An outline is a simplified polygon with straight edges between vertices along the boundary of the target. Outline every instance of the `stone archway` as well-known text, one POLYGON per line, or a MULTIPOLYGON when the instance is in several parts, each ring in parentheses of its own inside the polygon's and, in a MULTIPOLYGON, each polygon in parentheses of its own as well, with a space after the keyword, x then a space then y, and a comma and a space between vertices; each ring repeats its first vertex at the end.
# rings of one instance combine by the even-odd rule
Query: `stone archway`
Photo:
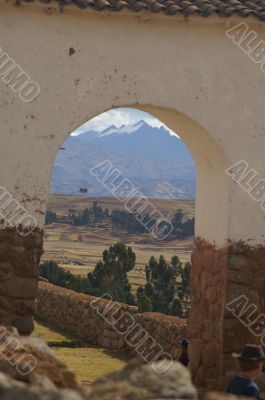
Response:
MULTIPOLYGON (((5 83, 0 82, 0 117, 1 123, 0 146, 0 175, 1 181, 0 206, 7 200, 12 203, 13 213, 17 206, 36 219, 36 227, 28 236, 24 225, 17 230, 5 224, 6 216, 2 213, 0 240, 0 322, 11 322, 26 334, 33 328, 31 317, 37 290, 37 269, 42 247, 42 235, 52 164, 58 149, 66 136, 82 123, 107 109, 127 105, 148 111, 179 133, 189 148, 197 164, 198 176, 196 215, 197 247, 193 256, 193 307, 189 325, 189 334, 192 339, 191 354, 195 383, 213 387, 221 385, 225 370, 231 367, 229 354, 247 341, 259 340, 265 329, 256 327, 256 338, 248 328, 252 321, 242 324, 226 307, 226 303, 242 295, 257 309, 256 317, 265 310, 264 281, 265 240, 262 224, 264 210, 225 173, 226 168, 243 159, 258 172, 258 177, 265 177, 263 150, 265 142, 264 131, 265 119, 263 109, 264 77, 257 65, 246 59, 246 55, 226 35, 227 28, 237 24, 239 16, 231 12, 230 18, 192 16, 184 19, 182 15, 168 17, 163 14, 133 13, 129 11, 100 13, 93 9, 80 10, 71 5, 64 11, 57 2, 52 7, 40 2, 24 3, 14 8, 7 2, 1 5, 0 22, 1 46, 10 56, 41 88, 40 94, 33 103, 22 102, 16 92, 7 85, 12 76, 5 76, 5 83)), ((248 19, 249 26, 262 37, 264 30, 263 23, 250 15, 248 19)))
MULTIPOLYGON (((220 148, 212 139, 208 132, 186 116, 173 110, 151 106, 129 105, 146 111, 158 118, 173 130, 178 132, 189 148, 198 168, 196 208, 196 248, 192 256, 192 309, 188 324, 188 335, 191 341, 190 348, 191 366, 195 384, 210 388, 222 387, 225 381, 225 369, 231 369, 229 354, 240 347, 245 341, 253 340, 252 333, 242 326, 226 309, 227 302, 233 299, 237 293, 246 293, 258 303, 260 312, 263 308, 263 294, 261 289, 256 293, 252 290, 248 290, 248 279, 254 279, 254 273, 260 273, 259 262, 265 257, 261 248, 258 253, 250 249, 228 242, 228 215, 229 179, 226 173, 227 164, 220 148), (231 336, 239 328, 241 335, 234 340, 231 336), (249 268, 250 264, 256 266, 250 273, 249 268)), ((29 235, 27 227, 19 226, 14 229, 2 229, 0 236, 1 280, 1 323, 10 323, 18 328, 22 334, 29 334, 33 328, 32 316, 38 287, 38 266, 42 250, 44 214, 34 230, 29 235)), ((14 212, 13 198, 2 190, 0 201, 0 205, 7 201, 6 210, 14 212)), ((63 140, 59 139, 49 163, 49 173, 51 173, 54 158, 63 140)), ((46 194, 48 193, 49 179, 46 179, 46 194)), ((24 198, 25 203, 31 199, 24 198)))
MULTIPOLYGON (((215 255, 215 246, 226 248, 228 181, 225 173, 226 165, 225 159, 220 148, 213 140, 208 132, 186 116, 173 110, 151 106, 130 105, 130 107, 146 111, 158 118, 170 128, 179 134, 189 148, 198 168, 197 194, 196 205, 196 248, 192 260, 192 282, 193 286, 192 297, 192 311, 188 326, 191 343, 191 357, 194 367, 194 377, 198 384, 204 384, 208 378, 207 373, 208 363, 198 353, 198 349, 207 352, 209 347, 212 354, 218 355, 218 363, 211 362, 211 386, 214 387, 221 372, 223 319, 223 314, 225 294, 225 270, 224 265, 211 263, 215 255), (223 206, 222 213, 215 212, 221 199, 223 206), (202 323, 205 308, 209 309, 208 318, 202 323), (207 333, 209 329, 209 321, 211 321, 211 334, 207 333), (218 294, 213 292, 219 284, 218 294), (213 299, 215 294, 218 301, 213 299), (204 184, 211 181, 211 185, 204 184)), ((43 222, 28 236, 26 230, 14 231, 7 233, 3 231, 3 243, 10 247, 6 253, 7 259, 6 269, 7 273, 3 288, 9 294, 5 297, 6 305, 6 314, 2 314, 2 322, 9 321, 19 329, 21 333, 30 333, 33 328, 32 317, 34 306, 34 301, 37 294, 37 266, 39 262, 42 248, 43 222)), ((51 172, 54 158, 62 142, 60 139, 50 159, 49 170, 51 172)), ((47 192, 49 184, 47 179, 47 192)))
POLYGON ((191 278, 192 292, 192 309, 188 324, 188 335, 190 342, 191 371, 196 385, 209 388, 223 388, 233 367, 230 355, 233 351, 238 350, 248 341, 260 343, 253 337, 253 333, 236 318, 231 313, 225 306, 239 294, 244 295, 253 300, 253 304, 258 304, 258 312, 263 310, 263 298, 262 285, 258 285, 258 294, 248 285, 253 285, 254 279, 263 281, 263 274, 257 263, 263 259, 263 250, 256 251, 239 242, 231 242, 228 235, 229 229, 229 200, 230 180, 226 172, 229 165, 226 160, 221 148, 213 139, 209 132, 187 116, 176 111, 160 107, 134 104, 126 107, 135 108, 149 113, 163 122, 170 128, 178 133, 190 150, 198 168, 196 204, 196 247, 192 255, 192 274, 191 278), (251 272, 249 266, 255 264, 255 268, 251 272), (240 338, 234 333, 240 331, 240 338))

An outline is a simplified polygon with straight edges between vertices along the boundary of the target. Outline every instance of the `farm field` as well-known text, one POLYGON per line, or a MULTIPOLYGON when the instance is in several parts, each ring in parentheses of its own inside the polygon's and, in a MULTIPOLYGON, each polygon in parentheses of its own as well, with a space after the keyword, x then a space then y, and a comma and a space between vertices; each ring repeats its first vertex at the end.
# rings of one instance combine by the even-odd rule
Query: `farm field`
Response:
POLYGON ((128 359, 127 355, 120 352, 108 350, 87 344, 80 347, 65 347, 61 344, 66 343, 78 342, 78 339, 45 323, 39 322, 35 322, 35 328, 33 336, 42 338, 46 342, 53 342, 53 347, 52 348, 56 357, 67 365, 72 371, 76 373, 78 379, 81 384, 86 385, 93 383, 96 380, 108 374, 122 369, 126 364, 128 359))
MULTIPOLYGON (((111 224, 103 224, 91 227, 78 226, 62 223, 53 223, 45 226, 44 245, 44 253, 41 260, 56 260, 60 266, 74 274, 84 276, 94 268, 96 264, 101 258, 102 252, 111 245, 118 241, 122 241, 127 245, 131 246, 136 254, 136 266, 128 275, 134 293, 139 286, 145 285, 145 272, 144 268, 152 255, 159 257, 162 253, 169 261, 173 255, 178 255, 182 262, 190 261, 190 257, 194 244, 193 238, 183 239, 178 239, 171 241, 159 241, 150 234, 132 235, 119 228, 112 229, 111 224)), ((49 200, 48 209, 54 212, 60 217, 67 216, 70 210, 82 211, 87 207, 91 207, 94 200, 97 200, 99 205, 110 210, 115 209, 123 209, 123 204, 115 199, 111 198, 98 198, 83 196, 77 196, 55 195, 51 194, 49 200)), ((194 201, 155 199, 151 201, 163 214, 166 218, 171 219, 178 208, 181 208, 188 218, 194 217, 194 201)))

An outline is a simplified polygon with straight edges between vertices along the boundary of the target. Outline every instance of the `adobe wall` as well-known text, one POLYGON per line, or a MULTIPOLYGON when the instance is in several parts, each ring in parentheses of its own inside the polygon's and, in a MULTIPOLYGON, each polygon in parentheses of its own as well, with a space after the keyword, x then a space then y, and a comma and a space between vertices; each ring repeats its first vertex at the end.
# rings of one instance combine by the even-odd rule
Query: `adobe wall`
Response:
MULTIPOLYGON (((220 247, 226 246, 228 238, 234 241, 245 240, 254 245, 265 243, 259 208, 225 173, 226 169, 243 158, 264 178, 265 170, 262 154, 258 157, 265 142, 263 129, 264 125, 263 96, 265 89, 265 79, 260 67, 248 59, 247 55, 226 36, 226 30, 243 20, 234 15, 228 18, 192 16, 188 19, 178 15, 171 17, 161 13, 149 15, 124 11, 117 13, 80 10, 72 5, 62 10, 56 4, 52 6, 37 2, 25 3, 15 8, 8 2, 1 1, 0 26, 1 47, 40 87, 40 93, 34 101, 26 103, 6 84, 0 80, 0 98, 5 99, 0 106, 1 133, 0 138, 0 182, 28 211, 37 221, 39 229, 43 229, 53 162, 60 147, 69 134, 89 119, 109 109, 130 106, 149 111, 164 122, 183 139, 189 148, 198 168, 196 206, 196 235, 207 241, 220 247)), ((253 18, 247 18, 248 25, 263 39, 264 23, 253 18)), ((1 77, 5 76, 5 70, 1 68, 1 77)))
POLYGON ((41 282, 39 289, 35 317, 42 321, 51 323, 55 326, 84 340, 111 350, 125 350, 135 352, 137 347, 145 337, 146 344, 147 343, 155 348, 157 353, 163 348, 163 352, 168 352, 175 360, 178 354, 180 341, 184 338, 186 329, 185 320, 175 317, 171 317, 153 313, 147 313, 139 314, 136 307, 108 301, 78 293, 46 283, 41 282), (154 340, 151 344, 150 336, 154 340))
MULTIPOLYGON (((196 226, 197 248, 193 257, 192 274, 193 289, 190 325, 192 337, 199 342, 192 354, 192 361, 197 362, 201 372, 196 378, 214 387, 218 375, 224 373, 230 350, 238 345, 241 340, 251 339, 250 332, 241 322, 226 313, 226 304, 239 293, 245 293, 264 314, 263 280, 265 259, 264 211, 251 195, 252 186, 245 182, 245 186, 237 184, 226 174, 226 169, 243 159, 257 172, 256 180, 265 178, 265 166, 263 152, 265 141, 264 129, 265 123, 264 105, 265 79, 260 67, 226 36, 226 31, 243 20, 235 15, 228 18, 191 16, 187 18, 157 14, 123 12, 117 13, 82 10, 72 7, 62 10, 58 7, 34 2, 15 7, 9 2, 1 1, 0 26, 1 48, 42 88, 39 95, 32 103, 25 102, 1 79, 0 84, 0 121, 1 125, 0 144, 0 183, 29 214, 36 219, 38 233, 43 229, 53 162, 60 147, 69 134, 89 119, 107 110, 118 107, 133 107, 148 111, 180 135, 189 148, 197 165, 196 226), (236 251, 239 242, 244 243, 244 252, 231 264, 230 253, 236 251), (208 359, 204 354, 212 356, 217 347, 216 360, 208 359), (240 340, 236 342, 234 329, 238 329, 240 340), (204 319, 211 321, 210 327, 204 319)), ((4 223, 0 220, 3 251, 0 256, 1 288, 0 300, 3 305, 0 323, 20 320, 20 331, 30 333, 32 329, 30 317, 37 282, 34 270, 38 263, 42 239, 30 236, 17 246, 17 233, 10 234, 4 223), (28 276, 27 266, 33 269, 28 276)), ((264 23, 250 17, 245 20, 261 40, 264 36, 264 23)), ((72 321, 78 321, 79 315, 72 315, 72 321)), ((1 70, 1 76, 6 78, 5 71, 1 70)), ((52 319, 60 318, 60 309, 56 316, 52 319)))

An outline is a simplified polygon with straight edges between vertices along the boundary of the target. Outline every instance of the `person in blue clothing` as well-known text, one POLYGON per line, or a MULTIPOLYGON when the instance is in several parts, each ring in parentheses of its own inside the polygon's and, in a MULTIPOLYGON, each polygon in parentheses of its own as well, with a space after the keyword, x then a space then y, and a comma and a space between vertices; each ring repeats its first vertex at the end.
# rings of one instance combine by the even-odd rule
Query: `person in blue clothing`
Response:
POLYGON ((255 399, 259 400, 259 395, 260 391, 258 385, 253 381, 262 373, 263 364, 265 359, 265 355, 263 350, 261 346, 247 344, 243 350, 241 354, 233 353, 232 356, 238 360, 239 372, 236 376, 230 383, 227 389, 227 393, 242 396, 255 398, 255 399))

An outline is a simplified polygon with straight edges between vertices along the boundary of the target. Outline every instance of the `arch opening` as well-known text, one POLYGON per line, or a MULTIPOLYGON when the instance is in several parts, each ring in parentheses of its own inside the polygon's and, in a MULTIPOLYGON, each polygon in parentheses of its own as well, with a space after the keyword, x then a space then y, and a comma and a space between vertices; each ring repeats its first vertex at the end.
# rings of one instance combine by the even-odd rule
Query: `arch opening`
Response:
MULTIPOLYGON (((211 300, 207 298, 204 292, 205 282, 211 281, 213 274, 221 275, 217 278, 221 281, 222 277, 215 261, 211 264, 212 270, 204 273, 204 282, 197 278, 205 268, 197 258, 205 258, 205 251, 212 252, 214 259, 215 248, 224 248, 227 243, 227 193, 226 160, 219 145, 214 141, 209 132, 194 121, 186 116, 175 111, 159 107, 134 105, 125 107, 121 109, 138 109, 159 120, 180 137, 188 148, 197 166, 196 212, 196 234, 197 246, 192 258, 192 266, 190 282, 192 289, 191 297, 192 307, 188 327, 188 335, 200 350, 209 344, 203 338, 205 327, 201 328, 198 319, 198 315, 202 314, 206 302, 210 304, 211 300), (199 331, 200 338, 195 337, 199 331)), ((94 175, 99 178, 101 185, 106 179, 104 160, 102 169, 102 161, 94 169, 100 168, 94 175)), ((222 359, 222 329, 215 338, 211 338, 216 341, 217 351, 222 359)), ((194 354, 194 346, 191 346, 191 357, 196 369, 200 367, 207 369, 200 361, 197 366, 194 354)), ((115 168, 114 164, 109 165, 107 156, 107 173, 115 177, 115 168)), ((88 192, 87 184, 78 183, 79 191, 86 196, 88 192)), ((212 322, 215 327, 219 327, 222 315, 212 316, 212 322)), ((215 372, 214 386, 221 372, 219 364, 212 367, 215 372)), ((223 290, 219 300, 219 306, 223 307, 225 294, 223 290)), ((65 150, 65 142, 61 141, 60 146, 62 154, 65 150)), ((88 212, 93 213, 93 203, 88 212)), ((110 187, 106 187, 112 195, 110 187)), ((109 133, 103 131, 103 136, 109 133)), ((121 178, 127 178, 125 173, 121 178)), ((207 372, 203 379, 207 379, 207 372)), ((113 186, 114 179, 110 182, 113 186)), ((78 236, 78 241, 83 236, 78 236)), ((130 212, 135 211, 130 208, 130 212)), ((115 107, 114 110, 120 109, 115 107)))
MULTIPOLYGON (((110 110, 125 109, 135 109, 145 112, 165 124, 172 132, 176 132, 187 147, 196 165, 197 170, 196 183, 196 236, 221 248, 227 246, 228 228, 228 200, 229 180, 225 172, 228 167, 227 160, 221 147, 215 140, 209 131, 188 116, 169 108, 153 106, 153 105, 128 104, 112 107, 107 107, 103 110, 97 110, 90 115, 82 118, 83 122, 75 122, 76 129, 84 125, 84 123, 110 110)), ((50 168, 49 175, 51 179, 52 174, 52 167, 56 156, 59 149, 72 131, 68 132, 63 131, 58 137, 57 146, 53 148, 53 153, 50 162, 50 168)))

